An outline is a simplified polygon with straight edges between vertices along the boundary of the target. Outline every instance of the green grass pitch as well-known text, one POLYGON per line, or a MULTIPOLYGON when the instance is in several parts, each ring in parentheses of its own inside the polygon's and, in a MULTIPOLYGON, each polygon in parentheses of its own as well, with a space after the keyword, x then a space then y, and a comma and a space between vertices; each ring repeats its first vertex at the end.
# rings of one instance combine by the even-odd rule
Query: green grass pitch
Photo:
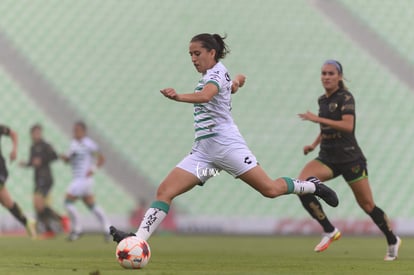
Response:
POLYGON ((141 270, 125 270, 119 266, 115 259, 115 243, 104 243, 101 236, 87 236, 74 243, 68 243, 61 237, 55 240, 34 241, 20 237, 0 237, 0 274, 8 275, 21 274, 40 274, 44 275, 55 274, 62 275, 93 274, 97 275, 116 274, 142 274, 161 275, 178 274, 182 275, 191 274, 340 274, 414 274, 414 238, 404 238, 399 259, 394 262, 384 262, 385 242, 383 238, 377 237, 343 237, 323 253, 314 253, 312 249, 319 237, 256 237, 234 236, 155 236, 150 241, 152 252, 152 257, 148 266, 141 270))

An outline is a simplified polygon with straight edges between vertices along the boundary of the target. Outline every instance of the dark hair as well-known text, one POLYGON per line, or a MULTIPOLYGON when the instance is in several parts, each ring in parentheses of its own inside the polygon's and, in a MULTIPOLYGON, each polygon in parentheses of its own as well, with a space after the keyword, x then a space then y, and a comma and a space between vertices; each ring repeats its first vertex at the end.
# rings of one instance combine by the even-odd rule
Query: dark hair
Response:
MULTIPOLYGON (((334 65, 337 70, 339 75, 343 76, 343 68, 342 64, 338 61, 333 59, 328 59, 330 60, 326 60, 323 65, 329 65, 327 64, 334 65)), ((340 89, 343 89, 348 90, 348 89, 343 80, 339 80, 339 81, 338 85, 340 89)))
POLYGON ((30 133, 32 133, 37 130, 42 130, 43 128, 41 124, 37 123, 33 125, 30 129, 30 133))
POLYGON ((207 49, 208 51, 215 50, 215 60, 218 61, 221 59, 225 58, 225 57, 230 51, 227 44, 223 41, 225 40, 227 36, 226 35, 223 37, 218 34, 214 34, 204 33, 203 34, 199 34, 193 37, 190 42, 199 42, 201 43, 203 48, 207 49))
POLYGON ((87 130, 87 126, 86 126, 85 122, 81 121, 78 121, 73 125, 81 127, 85 132, 87 130))

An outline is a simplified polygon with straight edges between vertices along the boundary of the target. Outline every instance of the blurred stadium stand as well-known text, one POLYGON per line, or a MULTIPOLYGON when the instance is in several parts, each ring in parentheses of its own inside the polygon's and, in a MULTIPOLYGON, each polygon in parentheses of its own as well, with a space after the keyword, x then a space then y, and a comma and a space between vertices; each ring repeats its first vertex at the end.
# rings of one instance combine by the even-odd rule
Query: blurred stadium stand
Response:
MULTIPOLYGON (((313 141, 318 131, 317 125, 299 121, 295 114, 308 110, 317 111, 317 97, 323 93, 319 80, 319 67, 325 59, 334 58, 342 62, 350 89, 356 97, 358 118, 357 136, 369 161, 370 177, 377 203, 385 209, 395 222, 414 221, 413 185, 409 182, 413 156, 414 123, 410 117, 414 93, 391 72, 342 33, 307 0, 208 1, 190 0, 168 1, 98 1, 41 0, 26 2, 7 0, 0 3, 0 30, 70 105, 84 119, 155 187, 175 164, 190 151, 193 137, 191 106, 168 101, 159 95, 158 89, 171 86, 180 91, 192 91, 199 77, 191 65, 187 50, 188 41, 195 33, 208 32, 227 33, 232 52, 224 61, 232 74, 245 73, 248 78, 246 87, 233 97, 233 115, 252 150, 271 176, 297 176, 304 164, 317 154, 303 157, 302 146, 313 141)), ((176 200, 178 226, 184 231, 291 232, 319 230, 302 208, 298 199, 292 196, 271 200, 265 199, 244 184, 224 173, 176 200), (278 227, 280 221, 293 225, 290 229, 278 227), (252 228, 253 221, 261 221, 259 227, 252 228)), ((20 89, 18 81, 9 79, 6 70, 0 73, 2 121, 17 129, 21 136, 20 156, 26 156, 29 144, 28 129, 32 123, 40 121, 45 125, 47 138, 60 150, 66 149, 69 138, 43 110, 20 89)), ((412 61, 411 39, 404 37, 399 43, 400 35, 410 32, 409 26, 414 23, 412 16, 403 17, 410 23, 392 19, 396 31, 385 28, 380 16, 370 10, 386 9, 375 1, 341 0, 351 11, 356 13, 387 41, 399 41, 394 46, 396 51, 412 61)), ((95 190, 108 211, 115 216, 126 216, 138 199, 120 187, 122 183, 101 172, 96 180, 95 190)), ((346 183, 340 179, 330 182, 340 195, 341 203, 337 209, 326 209, 328 213, 351 231, 355 221, 364 222, 370 220, 358 207, 346 183)), ((23 202, 25 210, 31 210, 31 173, 18 169, 13 165, 9 186, 16 198, 23 202)), ((69 170, 58 164, 54 167, 56 176, 55 202, 61 204, 65 188, 70 178, 69 170)), ((414 4, 409 1, 397 0, 387 9, 414 10, 414 4)), ((9 215, 1 209, 0 215, 9 215)), ((363 233, 372 230, 362 228, 363 233)))

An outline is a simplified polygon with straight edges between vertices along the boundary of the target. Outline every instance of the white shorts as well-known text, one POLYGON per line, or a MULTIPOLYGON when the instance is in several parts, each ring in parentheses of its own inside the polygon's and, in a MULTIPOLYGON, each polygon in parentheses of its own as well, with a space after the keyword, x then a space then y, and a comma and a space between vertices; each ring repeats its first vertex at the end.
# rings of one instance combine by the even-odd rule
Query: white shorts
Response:
POLYGON ((210 138, 198 141, 194 144, 192 152, 181 161, 177 166, 178 167, 194 175, 200 179, 201 183, 205 183, 209 178, 219 175, 220 171, 224 170, 236 178, 258 165, 256 157, 252 153, 246 144, 242 141, 233 143, 229 145, 223 145, 214 141, 214 139, 210 138))
POLYGON ((77 179, 73 179, 67 190, 67 193, 75 197, 84 197, 93 194, 92 189, 93 183, 93 179, 91 178, 75 178, 77 179))

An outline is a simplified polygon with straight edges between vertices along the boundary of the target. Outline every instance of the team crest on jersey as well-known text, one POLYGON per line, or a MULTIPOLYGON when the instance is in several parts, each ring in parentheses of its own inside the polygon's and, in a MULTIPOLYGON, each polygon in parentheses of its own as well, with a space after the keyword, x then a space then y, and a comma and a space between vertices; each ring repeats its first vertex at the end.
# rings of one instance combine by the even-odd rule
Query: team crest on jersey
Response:
POLYGON ((328 106, 330 112, 333 112, 337 109, 338 105, 336 102, 332 102, 334 103, 330 103, 328 106))
POLYGON ((358 174, 359 173, 361 169, 360 165, 359 165, 352 167, 351 170, 354 174, 358 174))

